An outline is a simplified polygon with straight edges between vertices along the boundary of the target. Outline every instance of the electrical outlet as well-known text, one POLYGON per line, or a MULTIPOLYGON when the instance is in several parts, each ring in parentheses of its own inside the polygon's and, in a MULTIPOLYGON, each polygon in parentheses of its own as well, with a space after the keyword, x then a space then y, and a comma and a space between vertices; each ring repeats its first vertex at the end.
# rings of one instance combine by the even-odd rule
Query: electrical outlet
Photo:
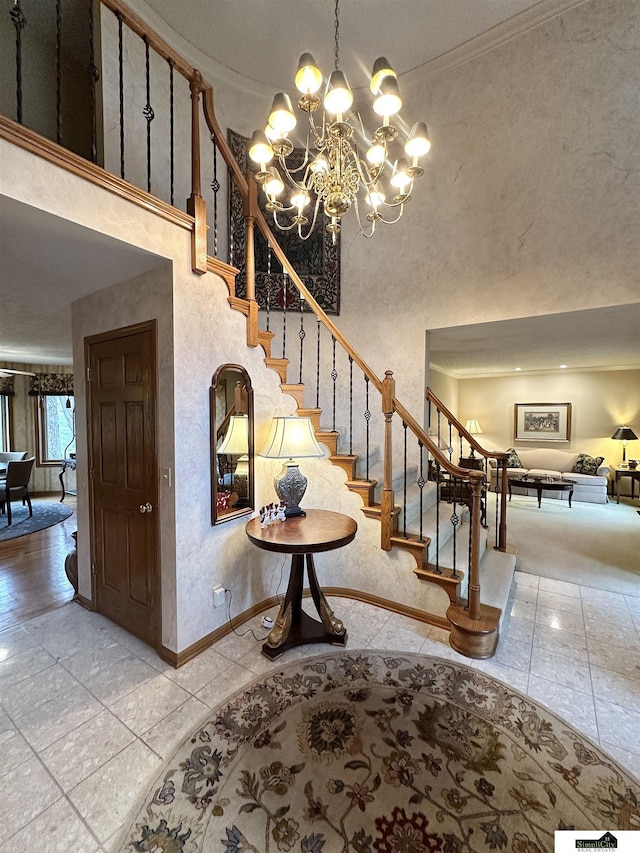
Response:
POLYGON ((214 607, 218 607, 224 605, 225 600, 225 596, 226 590, 222 586, 218 585, 213 588, 213 601, 214 607))

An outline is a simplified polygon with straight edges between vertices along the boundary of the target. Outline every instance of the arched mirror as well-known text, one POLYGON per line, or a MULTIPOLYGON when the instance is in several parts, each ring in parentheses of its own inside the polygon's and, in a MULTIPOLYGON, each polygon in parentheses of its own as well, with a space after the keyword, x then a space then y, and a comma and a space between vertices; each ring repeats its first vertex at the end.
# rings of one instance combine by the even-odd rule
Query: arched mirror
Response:
POLYGON ((224 364, 215 372, 210 390, 212 513, 212 525, 254 512, 254 442, 253 393, 249 376, 245 369, 238 365, 224 364))

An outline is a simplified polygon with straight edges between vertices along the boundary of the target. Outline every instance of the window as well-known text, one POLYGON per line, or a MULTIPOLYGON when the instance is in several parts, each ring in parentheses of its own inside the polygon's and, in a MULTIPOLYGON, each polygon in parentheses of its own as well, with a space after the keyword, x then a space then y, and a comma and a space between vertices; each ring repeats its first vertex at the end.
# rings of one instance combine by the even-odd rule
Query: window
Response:
POLYGON ((9 451, 11 446, 10 435, 10 397, 5 395, 0 395, 0 451, 4 452, 9 451))
POLYGON ((72 397, 50 395, 35 397, 37 444, 38 449, 37 460, 37 465, 55 464, 61 462, 64 457, 75 451, 74 409, 72 397), (67 400, 71 404, 67 408, 67 400))

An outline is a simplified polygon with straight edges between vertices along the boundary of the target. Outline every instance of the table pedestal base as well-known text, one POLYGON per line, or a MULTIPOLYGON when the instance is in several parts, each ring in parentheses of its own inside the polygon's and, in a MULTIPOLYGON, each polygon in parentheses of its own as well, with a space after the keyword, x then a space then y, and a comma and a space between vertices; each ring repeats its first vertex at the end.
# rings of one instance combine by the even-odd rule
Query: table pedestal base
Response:
POLYGON ((262 654, 272 660, 288 649, 301 645, 313 643, 326 643, 342 646, 346 645, 347 633, 342 622, 336 618, 317 581, 312 553, 292 555, 290 577, 286 595, 273 628, 262 647, 262 654), (314 619, 302 610, 302 595, 305 557, 310 590, 313 601, 321 621, 314 619))

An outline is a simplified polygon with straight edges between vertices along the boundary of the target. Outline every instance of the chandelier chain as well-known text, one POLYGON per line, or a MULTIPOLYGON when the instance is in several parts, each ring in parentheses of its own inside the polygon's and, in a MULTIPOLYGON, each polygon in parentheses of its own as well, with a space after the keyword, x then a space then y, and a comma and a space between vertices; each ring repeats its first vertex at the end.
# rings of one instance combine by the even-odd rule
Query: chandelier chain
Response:
POLYGON ((335 31, 334 54, 334 61, 335 69, 338 70, 339 66, 339 0, 335 0, 335 31))

